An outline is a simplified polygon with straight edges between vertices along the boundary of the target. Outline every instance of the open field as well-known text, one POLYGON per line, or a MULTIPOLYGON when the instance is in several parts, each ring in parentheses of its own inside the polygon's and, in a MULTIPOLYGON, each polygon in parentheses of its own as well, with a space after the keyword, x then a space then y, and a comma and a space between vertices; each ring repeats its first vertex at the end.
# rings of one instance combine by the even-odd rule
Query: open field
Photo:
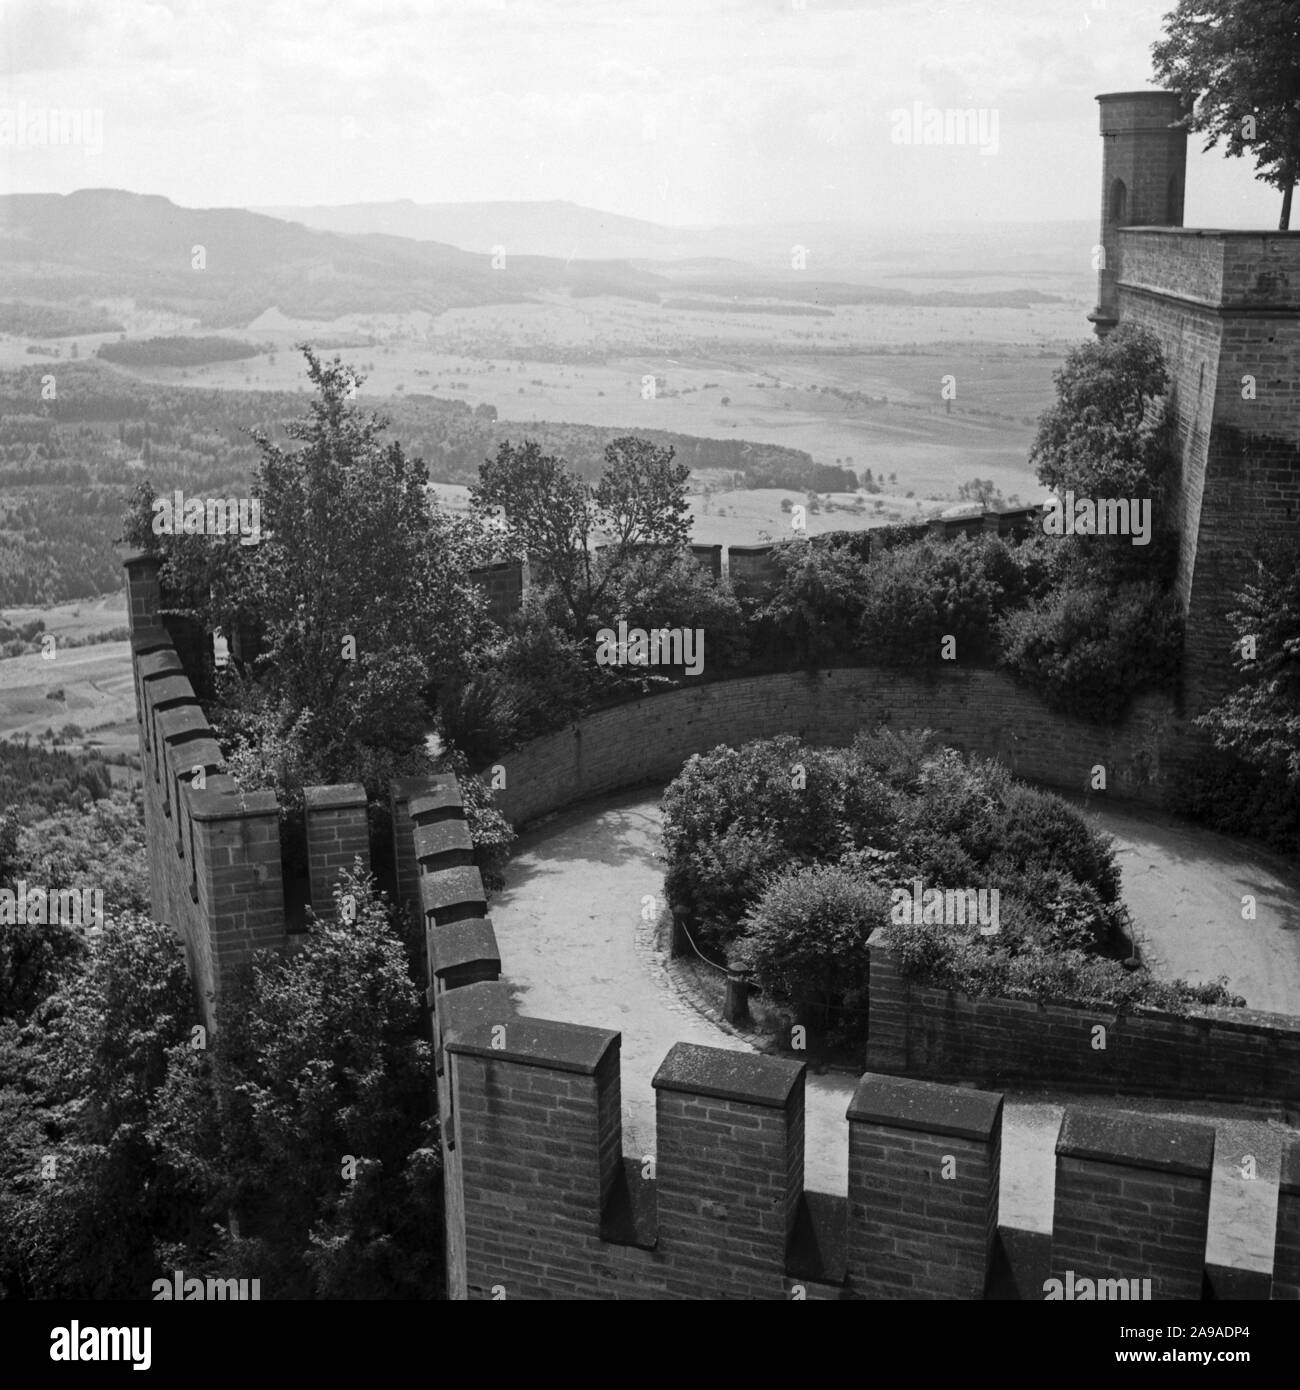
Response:
POLYGON ((66 724, 77 724, 86 737, 69 741, 74 745, 98 746, 107 751, 137 752, 134 692, 128 641, 103 642, 81 647, 62 647, 57 639, 85 636, 127 625, 124 591, 100 599, 45 608, 27 607, 5 609, 4 616, 12 623, 41 618, 57 640, 53 660, 34 654, 0 660, 0 739, 28 734, 36 739, 52 728, 57 734, 66 724))
POLYGON ((121 641, 59 651, 54 660, 47 660, 36 654, 0 660, 0 737, 42 736, 50 728, 57 733, 69 722, 81 727, 86 738, 69 740, 72 744, 97 745, 108 751, 136 752, 135 698, 131 671, 129 642, 121 641))
MULTIPOLYGON (((1034 489, 1026 458, 1036 418, 1052 399, 1052 375, 1070 345, 1086 337, 1085 304, 1074 298, 1019 309, 838 305, 827 318, 756 312, 763 302, 747 302, 745 313, 720 307, 685 311, 622 299, 548 294, 531 303, 402 315, 352 315, 329 324, 290 321, 273 310, 235 334, 275 349, 255 359, 190 368, 132 369, 138 379, 221 388, 306 390, 303 364, 294 342, 353 343, 337 350, 367 375, 363 396, 423 393, 491 406, 525 436, 530 421, 577 422, 605 427, 658 428, 712 438, 740 438, 804 449, 817 461, 898 474, 897 492, 949 498, 972 476, 992 477, 1005 494, 1034 489)), ((7 340, 0 361, 33 363, 16 340, 7 340)), ((81 357, 90 355, 102 337, 79 340, 81 357)), ((71 339, 55 343, 66 361, 71 339)))
POLYGON ((18 626, 39 618, 45 622, 45 630, 60 639, 82 639, 126 626, 128 622, 124 589, 95 599, 82 600, 47 607, 31 606, 8 606, 0 613, 11 626, 18 626))

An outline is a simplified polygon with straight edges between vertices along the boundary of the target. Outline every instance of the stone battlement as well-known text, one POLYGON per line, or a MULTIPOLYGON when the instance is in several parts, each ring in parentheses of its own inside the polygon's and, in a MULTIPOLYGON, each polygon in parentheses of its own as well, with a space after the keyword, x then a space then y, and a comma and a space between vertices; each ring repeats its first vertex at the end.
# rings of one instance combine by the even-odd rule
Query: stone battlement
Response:
POLYGON ((1152 1299, 1200 1299, 1208 1286, 1217 1297, 1300 1297, 1300 1142, 1283 1152, 1273 1280, 1239 1277, 1204 1266, 1216 1131, 1210 1126, 1126 1113, 1067 1108, 1056 1142, 1056 1196, 1051 1236, 998 1226, 1003 1097, 995 1092, 877 1073, 863 1075, 847 1110, 848 1196, 813 1192, 804 1188, 805 1064, 783 1058, 677 1043, 656 1071, 656 1152, 627 1155, 622 1150, 620 1033, 522 1016, 512 1006, 492 925, 470 880, 441 868, 447 826, 455 822, 456 786, 449 775, 406 790, 417 849, 419 900, 425 926, 446 1181, 449 1282, 453 1299, 1037 1299, 1051 1296, 1116 1297, 1148 1280, 1152 1299))
POLYGON ((339 870, 359 858, 368 870, 370 859, 365 794, 361 787, 308 788, 306 794, 308 881, 286 883, 281 857, 280 806, 271 791, 245 791, 226 771, 222 753, 173 640, 159 618, 158 558, 139 554, 126 561, 131 648, 142 771, 145 828, 150 869, 152 916, 173 926, 181 938, 207 1025, 215 1026, 214 1002, 225 972, 258 948, 288 946, 290 907, 297 902, 309 903, 320 916, 334 911, 331 888, 339 870))
MULTIPOLYGON (((898 987, 873 956, 872 1007, 883 1009, 876 1070, 861 1077, 846 1116, 848 1195, 810 1191, 803 1184, 806 1066, 790 1059, 678 1043, 654 1075, 658 1134, 654 1154, 624 1154, 618 1032, 520 1015, 513 1006, 454 776, 399 781, 392 786, 396 897, 423 930, 443 1158, 449 1288, 453 1298, 746 1299, 1043 1298, 1059 1287, 1074 1296, 1117 1297, 1149 1280, 1152 1298, 1233 1297, 1300 1298, 1300 1144, 1283 1152, 1272 1279, 1205 1267, 1214 1131, 1209 1127, 1138 1116, 1067 1110, 1056 1145, 1056 1204, 1052 1235, 1004 1228, 998 1221, 1003 1109, 1000 1093, 886 1073, 910 1067, 896 1055, 898 987)), ((225 973, 259 947, 291 948, 286 904, 295 890, 280 866, 279 807, 270 792, 244 792, 230 776, 173 642, 158 620, 158 562, 138 555, 127 567, 154 916, 178 930, 210 1025, 225 973)), ((308 900, 324 914, 341 868, 369 862, 364 791, 349 785, 307 789, 308 900)), ((547 793, 561 801, 589 790, 580 773, 547 793)), ((515 759, 511 782, 517 790, 529 764, 515 759)), ((636 719, 643 702, 614 715, 636 719)))

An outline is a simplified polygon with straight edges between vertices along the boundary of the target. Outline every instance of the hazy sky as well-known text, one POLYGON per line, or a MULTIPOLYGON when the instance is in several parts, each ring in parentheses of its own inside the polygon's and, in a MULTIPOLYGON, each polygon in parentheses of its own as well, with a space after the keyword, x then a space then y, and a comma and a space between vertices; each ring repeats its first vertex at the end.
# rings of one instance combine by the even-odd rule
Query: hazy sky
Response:
MULTIPOLYGON (((345 0, 0 0, 0 111, 84 109, 103 112, 103 148, 0 145, 0 190, 30 192, 109 186, 162 194, 190 206, 556 198, 671 224, 840 219, 894 220, 1091 218, 1097 214, 1100 152, 1095 94, 1152 86, 1149 49, 1173 0, 345 0), (983 145, 908 145, 891 113, 916 105, 984 111, 983 145)), ((1188 224, 1275 227, 1280 196, 1254 181, 1250 162, 1200 154, 1200 137, 1189 141, 1188 224)))

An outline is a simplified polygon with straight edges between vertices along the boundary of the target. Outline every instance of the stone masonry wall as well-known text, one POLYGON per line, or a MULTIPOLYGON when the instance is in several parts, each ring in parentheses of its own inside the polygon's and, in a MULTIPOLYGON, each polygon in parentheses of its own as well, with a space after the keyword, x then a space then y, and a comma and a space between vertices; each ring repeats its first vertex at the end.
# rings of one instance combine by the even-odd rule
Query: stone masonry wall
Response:
MULTIPOLYGON (((215 1001, 225 974, 254 950, 287 945, 284 880, 280 847, 280 811, 273 792, 244 790, 225 772, 223 755, 167 631, 159 623, 158 559, 139 554, 126 561, 130 634, 141 759, 145 828, 150 874, 152 916, 175 929, 182 943, 206 1025, 215 1027, 215 1001)), ((339 866, 359 855, 369 867, 368 841, 356 831, 356 789, 308 789, 307 798, 317 806, 314 843, 309 829, 309 870, 321 912, 333 911, 330 889, 339 866)))
POLYGON ((533 741, 497 760, 498 805, 516 827, 579 800, 650 782, 671 780, 688 757, 715 747, 793 732, 817 744, 846 745, 862 730, 884 723, 900 729, 932 728, 948 742, 977 753, 1000 758, 1017 776, 1067 790, 1087 792, 1095 764, 1106 767, 1108 795, 1160 806, 1171 775, 1198 747, 1165 698, 1140 697, 1126 722, 1117 728, 1093 726, 1052 713, 1038 698, 999 673, 981 669, 941 671, 929 682, 886 668, 859 667, 739 678, 683 688, 591 714, 565 729, 533 741))
POLYGON ((870 942, 869 1037, 865 1061, 871 1071, 991 1085, 1023 1083, 1060 1085, 1074 1091, 1176 1096, 1234 1102, 1248 1100, 1300 1112, 1300 1017, 1230 1008, 1199 1008, 1185 1017, 1142 1006, 1125 1015, 1101 1006, 971 996, 907 980, 877 931, 870 942))
POLYGON ((1211 705, 1233 685, 1233 629, 1227 618, 1243 585, 1254 576, 1254 561, 1300 539, 1300 233, 1216 232, 1141 228, 1120 233, 1119 321, 1145 325, 1158 336, 1170 368, 1180 467, 1172 514, 1181 536, 1177 589, 1187 621, 1184 651, 1184 710, 1192 715, 1211 705))
MULTIPOLYGON (((1134 1114, 1066 1108, 1057 1144, 1056 1217, 1051 1240, 1017 1231, 1013 1240, 998 1224, 1003 1097, 999 1094, 868 1072, 847 1108, 848 1197, 808 1191, 803 1182, 805 1064, 787 1059, 678 1043, 654 1076, 657 1113, 655 1154, 622 1154, 619 1033, 521 1016, 514 1008, 485 906, 466 878, 443 869, 459 799, 454 777, 443 775, 420 787, 404 784, 425 929, 446 1191, 449 1288, 456 1299, 812 1299, 816 1300, 1058 1298, 1061 1283, 1150 1280, 1154 1299, 1198 1297, 1204 1284, 1213 1132, 1204 1126, 1134 1114)), ((1295 1297, 1295 1160, 1284 1155, 1274 1282, 1252 1286, 1254 1296, 1295 1297)), ((1248 1296, 1229 1280, 1216 1296, 1248 1296)))

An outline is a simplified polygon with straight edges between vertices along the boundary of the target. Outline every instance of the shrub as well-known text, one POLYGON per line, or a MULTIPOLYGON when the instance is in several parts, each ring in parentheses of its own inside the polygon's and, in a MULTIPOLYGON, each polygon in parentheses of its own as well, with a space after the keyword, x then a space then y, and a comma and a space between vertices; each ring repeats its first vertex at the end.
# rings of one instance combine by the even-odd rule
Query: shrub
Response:
POLYGON ((865 590, 868 582, 868 566, 847 546, 818 545, 805 538, 779 544, 772 556, 782 575, 756 617, 767 629, 769 644, 784 658, 796 664, 818 663, 846 656, 857 643, 865 590))
POLYGON ((995 537, 944 539, 929 537, 914 544, 896 547, 874 560, 867 569, 858 640, 870 659, 897 666, 919 666, 940 661, 943 638, 956 637, 958 657, 964 662, 989 660, 993 652, 993 623, 1009 601, 1006 582, 1020 582, 1006 546, 995 537))
POLYGON ((1059 796, 1007 780, 1000 799, 1000 842, 990 864, 1003 874, 1023 872, 1032 864, 1066 871, 1078 882, 1092 886, 1103 903, 1118 903, 1120 892, 1120 873, 1109 837, 1091 827, 1081 814, 1059 796))
POLYGON ((1170 796, 1185 813, 1222 832, 1254 836, 1291 855, 1300 839, 1300 792, 1284 780, 1249 763, 1230 751, 1210 748, 1204 751, 1193 763, 1176 771, 1170 796))
MULTIPOLYGON (((639 554, 624 562, 615 575, 601 605, 600 619, 594 627, 615 626, 623 618, 631 629, 686 628, 703 630, 706 642, 704 654, 707 669, 724 669, 742 664, 748 655, 748 642, 743 611, 727 580, 716 582, 688 550, 681 550, 667 555, 639 554)), ((640 668, 601 668, 607 673, 637 674, 640 668)), ((672 669, 658 668, 667 675, 672 669)))
POLYGON ((1018 680, 1039 692, 1053 709, 1097 722, 1118 721, 1137 692, 1150 688, 1167 688, 1176 677, 1182 642, 1182 621, 1173 598, 1163 593, 1156 583, 1122 583, 1115 591, 1101 584, 1066 584, 1036 603, 1003 616, 998 630, 1004 664, 1018 680))
POLYGON ((1183 980, 1157 981, 1145 969, 1129 970, 1116 961, 1099 958, 1077 949, 1053 950, 1035 947, 1013 954, 1005 949, 999 937, 961 939, 943 927, 890 923, 885 928, 884 941, 895 956, 904 975, 938 988, 951 989, 974 997, 989 996, 1104 1005, 1120 1010, 1144 1005, 1184 1015, 1191 1005, 1228 1005, 1241 1002, 1228 992, 1223 978, 1209 985, 1190 985, 1183 980))
POLYGON ((506 634, 487 645, 465 678, 446 687, 439 695, 439 725, 444 739, 476 765, 486 762, 505 749, 559 728, 576 716, 587 703, 593 682, 576 640, 551 622, 541 602, 526 607, 506 634))
POLYGON ((1300 545, 1293 545, 1290 550, 1257 562, 1257 578, 1236 596, 1240 606, 1228 615, 1237 635, 1235 664, 1240 678, 1236 689, 1195 722, 1212 732, 1216 746, 1261 769, 1272 782, 1289 785, 1292 802, 1300 797, 1300 545))
POLYGON ((498 892, 504 887, 503 871, 516 835, 509 822, 496 805, 494 792, 482 778, 472 773, 464 757, 453 750, 440 760, 440 770, 450 770, 457 776, 466 821, 473 845, 475 864, 479 868, 487 894, 498 892))
POLYGON ((773 879, 745 920, 745 935, 736 955, 754 970, 759 984, 777 1002, 792 1005, 808 1020, 825 1031, 847 1039, 864 1037, 870 960, 866 944, 871 933, 888 920, 888 894, 884 888, 841 866, 814 865, 797 868, 773 879))
MULTIPOLYGON (((725 944, 737 934, 741 918, 760 890, 764 870, 778 870, 793 862, 830 861, 861 843, 846 815, 849 779, 843 759, 837 753, 805 747, 795 736, 786 735, 734 749, 723 746, 689 759, 665 793, 663 839, 667 868, 665 887, 670 903, 696 919, 707 940, 725 944)), ((866 792, 853 793, 865 804, 866 792)))
POLYGON ((692 935, 704 953, 724 953, 739 934, 743 915, 760 896, 769 877, 799 862, 772 832, 731 826, 696 842, 688 853, 675 856, 665 877, 665 891, 675 911, 683 912, 693 920, 692 935))
POLYGON ((1103 951, 1123 944, 1130 925, 1119 896, 1120 878, 1110 841, 1061 798, 1016 784, 1000 764, 931 747, 931 734, 881 730, 859 736, 850 750, 816 750, 787 735, 733 749, 722 747, 691 759, 665 793, 663 834, 668 898, 675 908, 695 918, 704 938, 717 947, 733 941, 773 875, 801 865, 834 864, 889 889, 918 879, 929 888, 993 888, 1013 903, 1008 934, 1029 943, 1103 951))

